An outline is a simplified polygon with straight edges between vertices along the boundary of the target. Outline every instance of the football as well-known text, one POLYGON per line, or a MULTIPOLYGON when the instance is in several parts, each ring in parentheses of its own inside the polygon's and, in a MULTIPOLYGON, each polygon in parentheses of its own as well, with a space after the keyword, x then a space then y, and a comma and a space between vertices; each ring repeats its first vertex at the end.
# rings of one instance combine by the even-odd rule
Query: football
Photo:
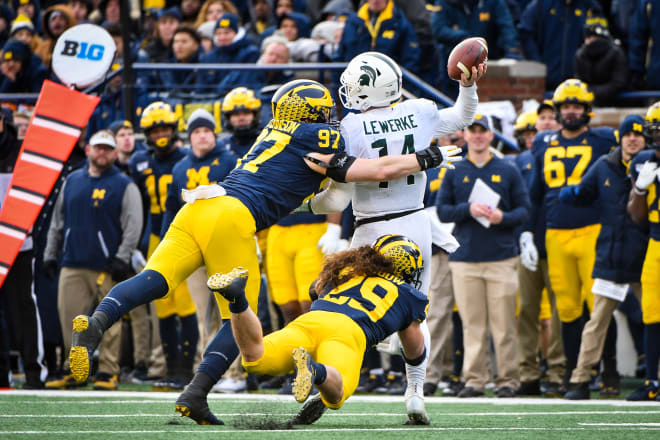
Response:
POLYGON ((473 37, 464 40, 454 47, 449 55, 447 67, 449 77, 455 80, 461 80, 461 73, 464 73, 469 80, 473 66, 478 67, 482 62, 487 62, 488 48, 486 40, 480 37, 473 37))

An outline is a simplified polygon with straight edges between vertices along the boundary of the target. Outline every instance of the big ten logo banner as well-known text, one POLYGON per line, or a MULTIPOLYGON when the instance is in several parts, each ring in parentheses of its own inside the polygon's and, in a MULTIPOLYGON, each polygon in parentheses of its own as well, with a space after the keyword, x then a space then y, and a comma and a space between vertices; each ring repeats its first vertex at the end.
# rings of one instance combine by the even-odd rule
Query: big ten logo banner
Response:
POLYGON ((62 51, 59 55, 75 57, 82 59, 86 59, 92 61, 100 61, 103 57, 105 51, 105 47, 99 44, 95 44, 84 41, 80 42, 69 40, 64 40, 64 43, 62 51))

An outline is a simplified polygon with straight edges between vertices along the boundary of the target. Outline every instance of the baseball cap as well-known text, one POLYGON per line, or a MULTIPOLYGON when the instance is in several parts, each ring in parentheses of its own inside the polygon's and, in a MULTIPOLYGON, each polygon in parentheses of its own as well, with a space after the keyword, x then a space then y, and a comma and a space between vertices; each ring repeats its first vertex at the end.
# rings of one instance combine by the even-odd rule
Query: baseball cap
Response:
POLYGON ((117 144, 113 135, 109 130, 101 130, 97 132, 90 138, 89 145, 93 146, 100 145, 104 145, 109 146, 113 148, 117 148, 117 144))

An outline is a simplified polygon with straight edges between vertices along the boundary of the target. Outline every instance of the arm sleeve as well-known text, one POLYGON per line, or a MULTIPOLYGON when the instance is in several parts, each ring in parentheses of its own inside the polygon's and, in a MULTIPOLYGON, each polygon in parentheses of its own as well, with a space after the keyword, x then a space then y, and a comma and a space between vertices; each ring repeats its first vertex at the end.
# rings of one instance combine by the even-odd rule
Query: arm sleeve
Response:
POLYGON ((431 19, 431 28, 434 35, 438 42, 452 47, 471 35, 467 31, 460 29, 454 29, 448 13, 448 7, 445 0, 436 0, 436 5, 442 8, 438 11, 433 13, 431 19))
POLYGON ((584 206, 587 205, 591 205, 598 197, 599 192, 598 189, 598 176, 599 162, 591 167, 583 177, 578 185, 578 191, 575 204, 584 206))
POLYGON ((503 217, 500 225, 514 227, 523 224, 529 217, 529 212, 531 208, 531 205, 528 193, 519 170, 515 167, 511 167, 511 179, 510 189, 511 193, 512 209, 507 212, 503 212, 503 217))
POLYGON ((63 195, 65 190, 66 182, 65 181, 56 200, 49 228, 47 234, 47 241, 44 253, 44 261, 49 260, 56 260, 58 257, 58 250, 61 248, 63 236, 64 221, 63 202, 63 195))
POLYGON ((348 205, 351 201, 353 185, 352 183, 340 183, 335 181, 331 181, 327 189, 317 194, 309 203, 314 214, 325 214, 337 212, 342 212, 348 205))
POLYGON ((125 262, 129 264, 132 251, 137 247, 141 234, 143 222, 141 200, 139 191, 136 185, 132 182, 127 185, 122 202, 120 217, 120 222, 122 230, 122 240, 115 256, 125 262))
POLYGON ((515 26, 513 20, 506 2, 502 0, 498 2, 497 7, 498 11, 494 15, 496 24, 498 31, 498 45, 505 54, 512 49, 517 48, 520 46, 515 26))
POLYGON ((461 222, 470 217, 468 202, 456 203, 454 195, 453 173, 450 169, 446 174, 440 189, 440 192, 438 200, 438 206, 437 210, 440 221, 448 223, 449 222, 461 222))
POLYGON ((459 95, 453 107, 444 109, 438 111, 440 119, 438 124, 435 128, 434 136, 438 137, 455 132, 464 128, 472 122, 476 112, 478 101, 477 88, 475 84, 469 87, 460 86, 459 95))
POLYGON ((533 169, 531 175, 531 180, 529 186, 529 198, 531 203, 529 207, 529 217, 527 222, 523 226, 521 230, 524 231, 534 231, 537 224, 538 218, 541 214, 544 194, 542 162, 539 161, 536 155, 534 156, 533 169))
POLYGON ((538 4, 540 0, 534 0, 529 3, 523 12, 518 27, 519 35, 525 57, 529 59, 541 62, 542 61, 539 48, 536 39, 538 35, 538 29, 537 16, 540 15, 539 10, 541 6, 538 4))

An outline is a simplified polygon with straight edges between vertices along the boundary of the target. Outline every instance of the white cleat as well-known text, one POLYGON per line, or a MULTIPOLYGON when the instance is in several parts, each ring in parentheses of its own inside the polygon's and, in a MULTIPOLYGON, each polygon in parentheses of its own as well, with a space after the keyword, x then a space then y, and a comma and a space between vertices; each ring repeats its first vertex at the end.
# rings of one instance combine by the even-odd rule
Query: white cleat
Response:
POLYGON ((424 401, 422 396, 417 395, 412 395, 406 399, 406 408, 408 417, 408 421, 404 424, 408 425, 430 425, 430 420, 425 409, 424 401))

